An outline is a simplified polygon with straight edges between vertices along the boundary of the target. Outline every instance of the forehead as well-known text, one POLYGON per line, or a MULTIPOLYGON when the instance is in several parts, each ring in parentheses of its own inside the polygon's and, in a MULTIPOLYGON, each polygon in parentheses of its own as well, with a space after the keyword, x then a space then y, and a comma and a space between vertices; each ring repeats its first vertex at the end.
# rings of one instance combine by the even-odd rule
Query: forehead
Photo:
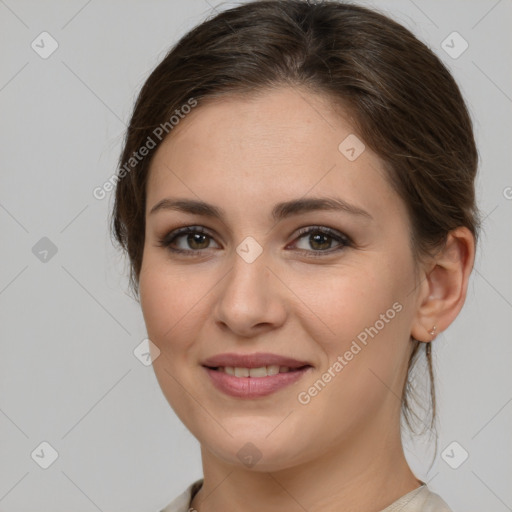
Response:
POLYGON ((366 209, 378 209, 381 202, 400 201, 389 185, 381 160, 357 136, 347 116, 334 107, 327 99, 295 88, 281 88, 250 96, 225 96, 201 103, 177 125, 159 147, 152 162, 147 192, 148 208, 166 194, 196 196, 205 200, 216 198, 243 207, 249 198, 259 198, 253 205, 257 206, 268 200, 294 199, 309 194, 335 194, 353 203, 366 205, 366 209))
MULTIPOLYGON (((176 127, 164 143, 170 150, 200 148, 208 151, 207 156, 218 161, 223 160, 238 164, 237 157, 245 156, 253 157, 244 163, 243 167, 260 166, 260 172, 264 170, 262 164, 274 167, 288 162, 306 159, 305 166, 312 159, 323 158, 317 164, 322 165, 323 161, 331 161, 339 156, 338 145, 342 138, 354 131, 346 120, 334 112, 333 106, 324 99, 302 90, 283 87, 264 91, 253 95, 227 95, 202 102, 176 127)), ((205 154, 187 154, 188 158, 203 158, 205 154)))

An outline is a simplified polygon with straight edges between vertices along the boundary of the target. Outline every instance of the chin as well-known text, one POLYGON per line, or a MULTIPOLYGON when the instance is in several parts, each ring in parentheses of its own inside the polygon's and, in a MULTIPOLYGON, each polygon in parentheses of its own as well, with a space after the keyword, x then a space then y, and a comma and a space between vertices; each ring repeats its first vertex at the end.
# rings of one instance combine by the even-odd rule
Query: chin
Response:
POLYGON ((228 464, 258 472, 273 472, 287 469, 306 461, 308 457, 307 452, 314 448, 313 439, 308 442, 290 434, 289 430, 283 428, 280 432, 275 428, 281 420, 270 422, 271 420, 256 422, 252 418, 237 418, 238 429, 226 427, 232 436, 223 431, 222 437, 212 436, 212 431, 199 433, 196 437, 202 446, 216 457, 228 464), (242 428, 243 421, 250 422, 247 428, 242 428), (272 422, 272 428, 267 427, 272 422))

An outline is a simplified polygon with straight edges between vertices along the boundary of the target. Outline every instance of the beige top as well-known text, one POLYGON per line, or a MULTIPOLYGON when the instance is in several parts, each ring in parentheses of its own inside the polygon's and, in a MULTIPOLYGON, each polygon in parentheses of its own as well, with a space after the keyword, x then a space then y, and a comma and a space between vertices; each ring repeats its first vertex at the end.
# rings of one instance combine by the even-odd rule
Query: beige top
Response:
MULTIPOLYGON (((452 512, 445 502, 436 494, 430 491, 424 482, 420 487, 406 494, 380 512, 452 512)), ((194 496, 198 491, 202 485, 204 479, 200 479, 192 484, 181 494, 159 512, 195 512, 191 507, 191 503, 194 496)))

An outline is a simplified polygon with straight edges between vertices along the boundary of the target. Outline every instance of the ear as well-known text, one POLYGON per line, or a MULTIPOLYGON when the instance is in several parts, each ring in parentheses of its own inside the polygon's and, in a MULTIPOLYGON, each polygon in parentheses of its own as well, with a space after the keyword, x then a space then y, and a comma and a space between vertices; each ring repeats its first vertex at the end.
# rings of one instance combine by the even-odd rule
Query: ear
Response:
POLYGON ((473 268, 475 253, 475 243, 474 236, 467 227, 459 227, 449 233, 444 247, 430 261, 428 270, 423 270, 420 276, 421 282, 418 300, 418 309, 413 321, 411 336, 419 341, 428 342, 433 340, 437 334, 446 329, 454 320, 460 311, 465 301, 470 274, 473 268), (431 331, 436 326, 434 332, 431 331))

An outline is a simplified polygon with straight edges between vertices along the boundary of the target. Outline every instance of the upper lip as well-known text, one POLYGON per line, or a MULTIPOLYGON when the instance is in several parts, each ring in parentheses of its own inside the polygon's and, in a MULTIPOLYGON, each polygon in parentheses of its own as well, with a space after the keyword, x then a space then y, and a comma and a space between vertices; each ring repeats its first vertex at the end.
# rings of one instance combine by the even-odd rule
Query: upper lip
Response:
POLYGON ((300 361, 293 358, 270 353, 241 354, 233 353, 225 353, 213 356, 203 361, 202 365, 210 368, 225 367, 256 368, 273 365, 283 366, 291 368, 299 368, 305 366, 311 366, 307 361, 300 361))

